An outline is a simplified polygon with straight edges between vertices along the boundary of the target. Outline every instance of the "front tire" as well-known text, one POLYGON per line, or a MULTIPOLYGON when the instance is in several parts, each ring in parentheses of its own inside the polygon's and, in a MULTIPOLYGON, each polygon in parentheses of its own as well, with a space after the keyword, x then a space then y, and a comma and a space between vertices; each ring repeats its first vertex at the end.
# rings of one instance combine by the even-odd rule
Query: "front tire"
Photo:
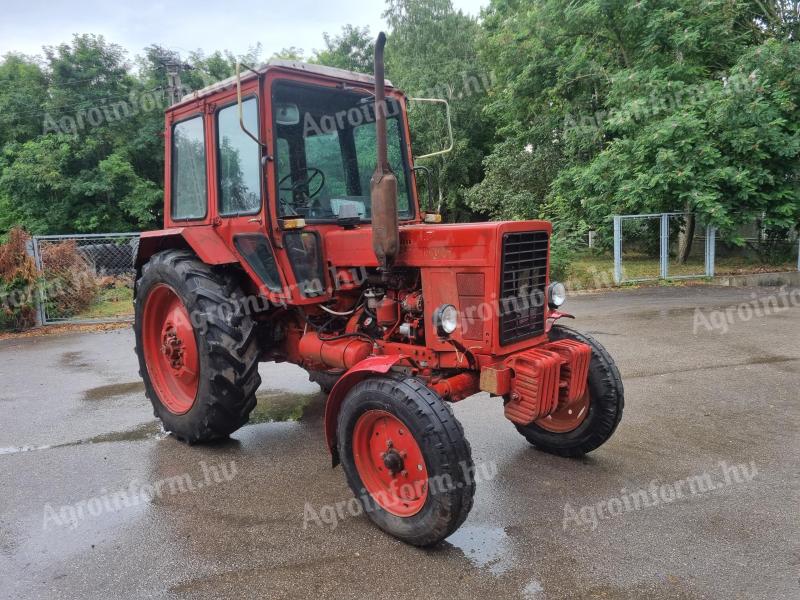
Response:
POLYGON ((225 437, 245 424, 256 403, 255 393, 261 382, 258 372, 258 346, 253 319, 243 311, 239 300, 242 294, 232 277, 203 263, 191 252, 183 250, 167 250, 154 255, 144 266, 136 285, 134 329, 137 355, 146 393, 165 429, 181 440, 190 443, 202 442, 225 437))
POLYGON ((624 390, 620 374, 612 358, 604 347, 592 337, 563 326, 556 325, 551 329, 550 336, 551 341, 570 339, 589 345, 592 350, 588 376, 587 395, 582 401, 588 412, 583 414, 569 406, 569 414, 561 406, 552 417, 545 417, 525 426, 515 425, 518 431, 535 447, 545 452, 565 457, 580 457, 604 444, 612 436, 622 417, 624 405, 624 390), (573 422, 574 428, 570 423, 573 412, 576 416, 573 422))
POLYGON ((439 396, 415 378, 395 379, 384 377, 373 377, 357 384, 346 396, 339 415, 337 429, 338 451, 348 483, 370 519, 385 532, 415 546, 433 546, 449 536, 464 522, 472 506, 475 487, 471 451, 460 424, 439 396))

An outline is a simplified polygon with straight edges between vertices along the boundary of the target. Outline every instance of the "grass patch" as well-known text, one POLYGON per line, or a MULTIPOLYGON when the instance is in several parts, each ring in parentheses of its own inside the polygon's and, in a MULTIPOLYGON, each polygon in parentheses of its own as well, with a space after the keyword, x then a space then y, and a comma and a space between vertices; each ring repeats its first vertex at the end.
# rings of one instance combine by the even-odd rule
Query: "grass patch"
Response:
POLYGON ((108 319, 129 317, 133 315, 134 310, 133 303, 133 289, 123 282, 115 282, 112 286, 101 289, 93 303, 84 311, 75 316, 78 319, 108 319))
MULTIPOLYGON (((596 289, 613 286, 613 255, 583 254, 575 257, 567 268, 567 284, 570 289, 596 289)), ((734 275, 770 272, 793 271, 797 269, 796 261, 778 261, 766 263, 743 257, 717 257, 715 267, 715 275, 734 275)), ((650 257, 643 255, 631 255, 625 254, 622 263, 624 280, 652 278, 658 278, 660 274, 660 263, 658 257, 650 257)), ((668 272, 672 277, 691 276, 704 277, 705 271, 704 257, 691 257, 685 264, 679 264, 671 257, 668 272)))
POLYGON ((303 394, 292 393, 283 391, 267 391, 257 393, 257 404, 251 413, 249 423, 256 423, 300 421, 305 411, 313 400, 319 397, 319 393, 303 394))

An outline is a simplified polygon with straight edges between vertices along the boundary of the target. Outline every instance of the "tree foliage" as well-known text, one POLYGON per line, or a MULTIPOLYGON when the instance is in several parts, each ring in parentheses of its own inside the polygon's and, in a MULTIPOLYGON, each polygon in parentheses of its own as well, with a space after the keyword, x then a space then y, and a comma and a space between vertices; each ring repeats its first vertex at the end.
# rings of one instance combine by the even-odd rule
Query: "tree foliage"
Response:
POLYGON ((775 23, 766 3, 741 0, 664 1, 596 0, 569 4, 548 0, 537 2, 527 11, 518 0, 495 0, 485 16, 484 60, 498 66, 500 78, 508 83, 484 113, 494 121, 499 140, 485 163, 487 176, 468 193, 468 203, 499 218, 549 217, 577 231, 609 228, 611 214, 690 210, 716 225, 729 228, 762 217, 766 227, 791 228, 800 218, 800 191, 798 187, 798 50, 796 42, 772 36, 766 23, 775 23))
MULTIPOLYGON (((447 155, 416 161, 431 168, 447 219, 550 217, 563 237, 593 229, 608 231, 612 213, 690 210, 724 229, 756 221, 779 236, 796 227, 800 218, 800 40, 800 3, 796 0, 517 0, 492 0, 479 19, 455 10, 450 0, 388 0, 384 17, 388 26, 387 76, 410 96, 446 98, 451 105, 455 148, 447 155)), ((19 224, 34 233, 98 232, 159 227, 163 200, 163 111, 169 102, 168 72, 179 68, 184 93, 232 75, 237 61, 257 65, 262 51, 258 44, 242 57, 226 51, 179 53, 153 44, 134 57, 101 36, 77 35, 69 42, 44 49, 41 58, 12 53, 0 59, 0 234, 19 224)), ((323 46, 309 56, 308 61, 360 72, 372 72, 374 34, 355 23, 334 34, 321 33, 323 46)), ((443 148, 447 142, 443 108, 410 102, 413 145, 417 156, 443 148)), ((303 60, 304 50, 292 46, 273 55, 277 57, 303 60)))

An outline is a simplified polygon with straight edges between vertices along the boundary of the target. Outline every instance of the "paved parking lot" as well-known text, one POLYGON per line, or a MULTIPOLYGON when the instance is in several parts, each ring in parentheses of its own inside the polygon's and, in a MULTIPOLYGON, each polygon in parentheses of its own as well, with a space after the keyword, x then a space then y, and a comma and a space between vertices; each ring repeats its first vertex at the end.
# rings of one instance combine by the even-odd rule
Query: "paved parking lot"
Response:
POLYGON ((503 417, 500 402, 482 394, 454 405, 486 480, 479 483, 474 510, 462 528, 438 549, 422 551, 397 542, 347 510, 350 493, 340 469, 331 469, 320 426, 324 398, 297 367, 262 365, 263 382, 255 420, 223 444, 190 448, 159 432, 138 377, 131 330, 0 341, 0 596, 7 598, 291 598, 474 598, 798 598, 800 554, 800 440, 800 306, 753 310, 752 302, 779 290, 682 287, 634 290, 571 298, 565 308, 579 316, 571 325, 597 336, 617 359, 626 387, 626 413, 611 442, 583 460, 566 460, 536 452, 503 417), (124 494, 129 505, 112 504, 113 494, 124 494))

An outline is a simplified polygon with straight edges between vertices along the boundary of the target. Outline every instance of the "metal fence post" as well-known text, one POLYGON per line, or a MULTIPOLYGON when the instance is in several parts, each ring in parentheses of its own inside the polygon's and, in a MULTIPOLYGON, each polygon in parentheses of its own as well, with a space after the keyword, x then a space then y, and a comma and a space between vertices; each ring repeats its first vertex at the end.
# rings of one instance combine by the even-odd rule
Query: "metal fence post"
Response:
POLYGON ((665 213, 661 215, 660 232, 660 276, 663 280, 668 278, 669 246, 669 214, 665 213))
POLYGON ((711 225, 708 225, 706 231, 705 258, 706 265, 705 269, 707 277, 714 277, 715 273, 715 242, 716 228, 711 225))
MULTIPOLYGON (((39 327, 44 324, 44 304, 42 300, 40 288, 40 281, 38 277, 33 286, 31 293, 34 299, 35 307, 35 326, 39 327)), ((37 274, 41 277, 41 268, 40 261, 38 257, 37 246, 35 238, 31 238, 26 243, 26 252, 33 260, 37 270, 37 274)))
POLYGON ((618 286, 621 282, 622 278, 621 261, 622 260, 621 253, 621 217, 616 215, 613 217, 614 243, 614 281, 618 286))
POLYGON ((798 240, 798 271, 800 271, 800 237, 798 240))

